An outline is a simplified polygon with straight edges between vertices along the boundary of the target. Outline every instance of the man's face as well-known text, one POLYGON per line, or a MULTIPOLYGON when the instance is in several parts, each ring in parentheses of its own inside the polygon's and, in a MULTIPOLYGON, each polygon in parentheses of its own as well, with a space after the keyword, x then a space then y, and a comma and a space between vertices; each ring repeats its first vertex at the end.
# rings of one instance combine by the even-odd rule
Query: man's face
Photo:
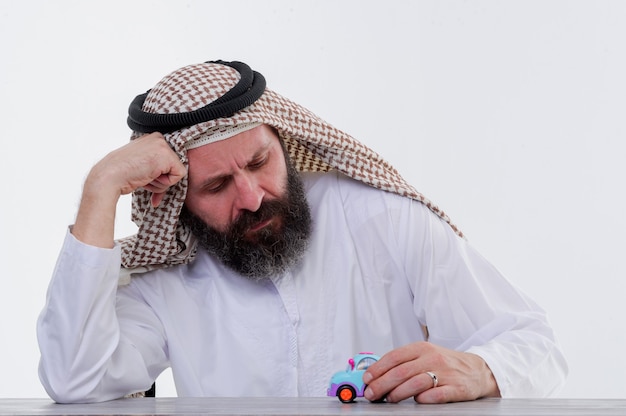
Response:
POLYGON ((201 245, 231 268, 250 278, 259 279, 282 273, 300 258, 306 248, 311 226, 310 214, 300 179, 294 168, 288 162, 276 132, 268 126, 262 125, 224 140, 189 150, 188 192, 180 221, 189 226, 201 245))

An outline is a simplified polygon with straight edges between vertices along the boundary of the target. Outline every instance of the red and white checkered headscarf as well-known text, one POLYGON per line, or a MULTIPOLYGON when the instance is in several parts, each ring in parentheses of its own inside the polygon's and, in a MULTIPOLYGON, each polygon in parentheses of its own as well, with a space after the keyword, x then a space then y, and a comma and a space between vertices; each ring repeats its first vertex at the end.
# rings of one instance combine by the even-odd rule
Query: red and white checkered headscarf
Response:
MULTIPOLYGON (((443 212, 405 181, 396 170, 376 153, 345 133, 332 126, 301 106, 268 89, 264 89, 259 98, 251 104, 231 115, 197 123, 163 134, 169 144, 187 167, 186 143, 208 135, 216 129, 252 123, 263 123, 273 126, 284 141, 297 171, 316 172, 335 169, 370 186, 414 199, 421 202, 450 225, 458 235, 462 235, 443 212)), ((168 190, 159 207, 153 208, 150 202, 150 192, 142 189, 136 190, 133 195, 132 219, 139 227, 136 235, 119 240, 122 250, 122 265, 129 272, 137 272, 189 262, 195 257, 196 245, 191 233, 178 223, 179 214, 185 200, 187 188, 187 177, 168 190)), ((220 61, 191 65, 178 69, 161 80, 145 97, 141 110, 148 115, 155 114, 174 114, 194 112, 219 99, 236 86, 242 77, 239 71, 226 63, 220 61)), ((141 134, 134 131, 132 140, 141 134)))

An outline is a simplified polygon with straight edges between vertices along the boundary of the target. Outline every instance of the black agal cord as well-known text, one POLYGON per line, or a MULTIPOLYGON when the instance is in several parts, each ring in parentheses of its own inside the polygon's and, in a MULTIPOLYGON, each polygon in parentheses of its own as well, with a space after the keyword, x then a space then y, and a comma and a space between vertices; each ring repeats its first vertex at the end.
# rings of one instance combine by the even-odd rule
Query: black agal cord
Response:
POLYGON ((206 62, 220 64, 232 67, 238 71, 241 77, 239 81, 234 87, 221 97, 205 106, 196 110, 182 113, 162 114, 149 113, 142 111, 142 106, 149 92, 137 96, 130 105, 127 123, 132 130, 142 133, 149 133, 157 131, 163 133, 167 133, 196 124, 224 117, 229 117, 238 111, 253 104, 263 93, 267 84, 264 77, 244 63, 236 61, 228 62, 219 60, 206 62))

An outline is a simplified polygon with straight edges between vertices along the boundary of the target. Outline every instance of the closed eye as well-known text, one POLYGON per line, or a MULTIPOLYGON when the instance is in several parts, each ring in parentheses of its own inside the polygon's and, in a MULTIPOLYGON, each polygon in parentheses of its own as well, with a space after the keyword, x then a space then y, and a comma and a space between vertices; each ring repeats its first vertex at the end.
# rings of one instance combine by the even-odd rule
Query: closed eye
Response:
POLYGON ((269 157, 269 155, 265 155, 264 157, 258 158, 254 160, 246 166, 250 170, 255 170, 259 169, 265 165, 268 161, 269 157))
POLYGON ((217 193, 222 190, 227 186, 230 181, 230 177, 228 176, 224 176, 226 177, 221 177, 214 180, 204 186, 203 187, 204 191, 208 192, 209 193, 217 193))
MULTIPOLYGON (((217 194, 226 188, 233 179, 233 177, 229 174, 225 174, 225 175, 212 178, 207 180, 201 187, 202 191, 211 194, 217 194)), ((259 156, 258 152, 246 166, 249 171, 255 171, 264 167, 270 161, 270 154, 267 149, 263 149, 265 152, 259 156)))

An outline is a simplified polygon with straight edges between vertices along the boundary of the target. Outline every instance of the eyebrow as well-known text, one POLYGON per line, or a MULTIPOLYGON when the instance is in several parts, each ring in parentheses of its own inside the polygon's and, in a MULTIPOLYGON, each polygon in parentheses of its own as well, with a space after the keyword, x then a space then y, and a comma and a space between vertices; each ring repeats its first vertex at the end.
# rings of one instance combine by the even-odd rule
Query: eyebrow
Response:
MULTIPOLYGON (((233 176, 232 173, 227 173, 223 174, 220 174, 206 178, 198 185, 198 189, 204 189, 211 186, 215 182, 219 181, 224 180, 233 176)), ((244 168, 248 166, 252 162, 262 156, 263 154, 268 152, 271 146, 272 142, 270 139, 268 142, 258 149, 246 163, 244 168)))

